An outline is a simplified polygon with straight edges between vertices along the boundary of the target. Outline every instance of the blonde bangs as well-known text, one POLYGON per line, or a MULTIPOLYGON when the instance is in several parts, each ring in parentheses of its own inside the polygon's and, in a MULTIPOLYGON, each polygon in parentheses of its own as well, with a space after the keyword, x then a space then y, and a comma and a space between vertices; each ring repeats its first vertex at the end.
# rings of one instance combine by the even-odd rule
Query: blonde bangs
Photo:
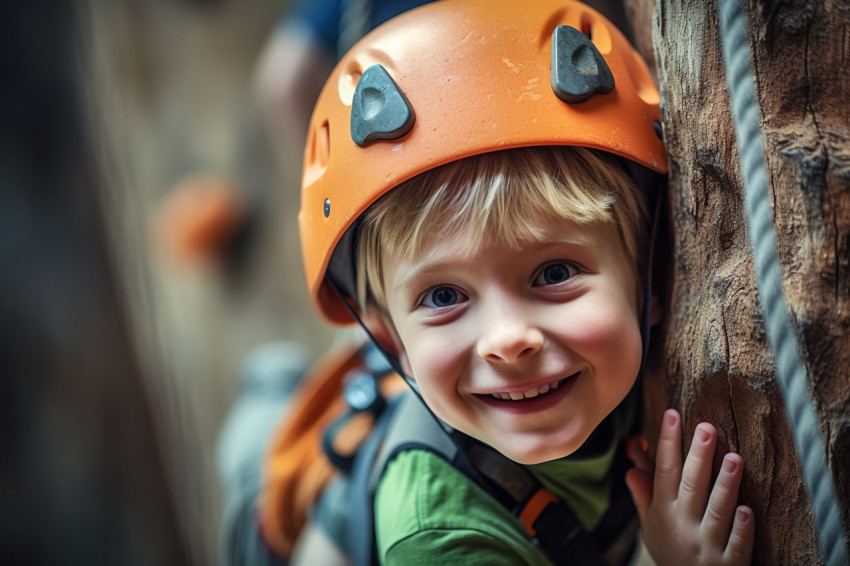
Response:
POLYGON ((357 283, 359 304, 365 310, 370 294, 378 305, 386 304, 382 278, 382 255, 387 254, 416 259, 435 238, 467 238, 465 244, 475 249, 486 241, 518 249, 542 236, 541 225, 545 221, 562 219, 576 224, 613 223, 618 225, 626 252, 639 276, 644 266, 637 266, 637 259, 642 256, 646 238, 646 208, 631 178, 621 169, 587 149, 572 147, 532 147, 489 153, 460 160, 424 173, 400 185, 375 203, 366 213, 358 235, 357 252, 357 283))

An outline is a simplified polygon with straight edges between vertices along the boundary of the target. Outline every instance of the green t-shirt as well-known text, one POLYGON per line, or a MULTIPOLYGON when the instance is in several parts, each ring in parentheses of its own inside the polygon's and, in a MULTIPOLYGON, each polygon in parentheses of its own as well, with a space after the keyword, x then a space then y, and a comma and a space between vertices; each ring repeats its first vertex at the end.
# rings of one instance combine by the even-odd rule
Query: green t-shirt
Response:
MULTIPOLYGON (((495 500, 459 471, 432 453, 420 449, 400 453, 387 467, 378 487, 375 506, 375 522, 378 551, 382 564, 408 566, 422 565, 479 564, 512 566, 521 565, 551 565, 549 559, 529 542, 523 525, 495 500)), ((606 513, 610 503, 611 481, 609 473, 616 451, 618 437, 605 452, 579 459, 571 457, 528 467, 545 487, 570 505, 586 530, 593 531, 606 513)))

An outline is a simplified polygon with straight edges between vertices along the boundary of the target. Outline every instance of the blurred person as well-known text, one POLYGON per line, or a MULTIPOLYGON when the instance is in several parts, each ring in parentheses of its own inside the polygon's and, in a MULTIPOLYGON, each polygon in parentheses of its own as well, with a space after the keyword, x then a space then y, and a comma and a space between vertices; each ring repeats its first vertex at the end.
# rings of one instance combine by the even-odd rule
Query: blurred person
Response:
POLYGON ((313 106, 321 88, 339 58, 361 37, 372 28, 403 12, 427 2, 426 0, 298 0, 283 16, 261 52, 256 70, 255 87, 258 102, 273 146, 275 158, 286 171, 300 171, 304 143, 313 106))

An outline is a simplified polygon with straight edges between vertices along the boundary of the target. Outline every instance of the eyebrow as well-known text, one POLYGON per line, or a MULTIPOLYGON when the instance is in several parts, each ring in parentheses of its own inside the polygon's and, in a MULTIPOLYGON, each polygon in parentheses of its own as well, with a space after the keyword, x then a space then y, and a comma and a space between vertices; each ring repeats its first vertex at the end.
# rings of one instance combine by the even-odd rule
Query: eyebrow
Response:
MULTIPOLYGON (((395 290, 399 291, 403 289, 416 279, 430 274, 452 269, 453 266, 469 264, 469 260, 461 258, 444 261, 437 259, 431 262, 425 261, 413 265, 408 274, 392 285, 395 290)), ((599 241, 587 234, 583 234, 581 238, 568 237, 549 238, 532 242, 524 245, 523 248, 534 248, 533 253, 540 253, 551 247, 562 246, 567 246, 579 248, 597 248, 601 246, 599 241)))
POLYGON ((418 265, 414 265, 403 278, 399 279, 392 287, 398 291, 402 290, 409 285, 412 281, 430 274, 440 272, 449 269, 456 265, 466 265, 468 261, 461 259, 450 261, 442 261, 438 260, 433 262, 427 262, 418 265))

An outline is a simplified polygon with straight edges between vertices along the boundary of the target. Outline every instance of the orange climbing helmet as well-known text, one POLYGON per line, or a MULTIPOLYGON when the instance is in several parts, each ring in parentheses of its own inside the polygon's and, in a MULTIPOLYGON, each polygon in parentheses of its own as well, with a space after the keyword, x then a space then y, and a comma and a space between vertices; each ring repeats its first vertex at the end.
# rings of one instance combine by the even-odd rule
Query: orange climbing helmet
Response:
POLYGON ((350 253, 333 253, 338 248, 352 249, 350 226, 383 194, 416 175, 461 158, 509 148, 551 145, 581 146, 613 153, 656 173, 667 173, 666 155, 660 136, 659 95, 644 61, 614 25, 591 7, 569 0, 439 0, 401 15, 370 32, 341 59, 321 91, 311 120, 305 155, 299 220, 304 261, 310 293, 317 308, 329 321, 343 325, 353 319, 332 284, 354 297, 345 273, 352 270, 350 253))

